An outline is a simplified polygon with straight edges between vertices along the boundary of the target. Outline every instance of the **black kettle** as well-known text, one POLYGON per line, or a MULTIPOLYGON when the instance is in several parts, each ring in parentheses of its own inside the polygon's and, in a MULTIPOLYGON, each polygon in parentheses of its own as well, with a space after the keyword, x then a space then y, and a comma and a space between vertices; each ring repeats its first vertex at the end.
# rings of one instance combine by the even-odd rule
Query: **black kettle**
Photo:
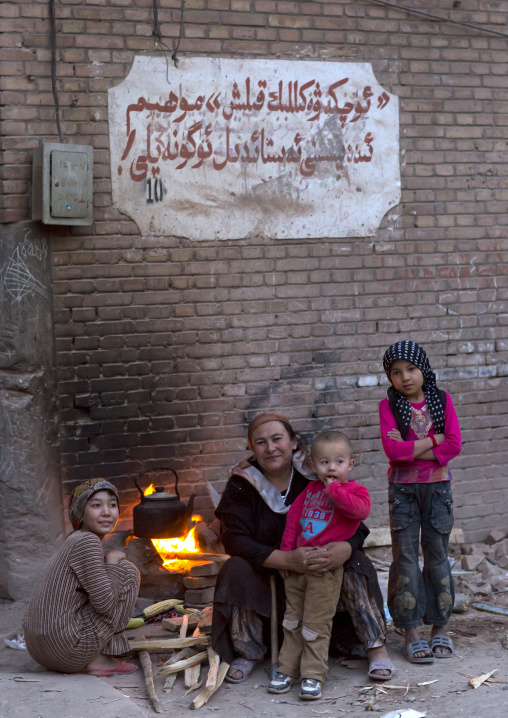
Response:
POLYGON ((135 480, 135 484, 140 494, 141 502, 133 507, 133 532, 136 537, 145 538, 155 538, 160 539, 182 537, 188 533, 188 520, 192 515, 195 493, 191 495, 187 507, 180 499, 178 488, 178 476, 176 471, 168 467, 158 467, 142 472, 135 480), (158 471, 171 471, 175 477, 175 494, 166 493, 163 486, 155 486, 154 493, 145 496, 137 481, 145 474, 158 471))

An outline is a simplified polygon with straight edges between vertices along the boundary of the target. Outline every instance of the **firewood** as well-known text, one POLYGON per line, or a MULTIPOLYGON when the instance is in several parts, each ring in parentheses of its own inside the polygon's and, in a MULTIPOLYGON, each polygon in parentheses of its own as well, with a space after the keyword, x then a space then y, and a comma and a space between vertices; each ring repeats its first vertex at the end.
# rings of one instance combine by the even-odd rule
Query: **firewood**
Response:
POLYGON ((191 657, 184 660, 178 661, 170 665, 164 664, 159 671, 159 675, 168 675, 168 674, 181 671, 193 666, 199 664, 207 658, 207 651, 203 651, 198 653, 191 657))
POLYGON ((165 681, 164 686, 164 692, 169 693, 170 693, 175 683, 178 673, 168 675, 165 681))
POLYGON ((211 689, 215 687, 217 681, 217 677, 220 663, 220 659, 219 655, 215 652, 211 646, 207 646, 207 650, 209 665, 209 669, 206 684, 206 689, 211 689))
POLYGON ((495 669, 483 675, 474 677, 468 681, 468 685, 473 688, 476 689, 489 680, 489 678, 499 669, 495 669))
POLYGON ((148 652, 144 650, 138 651, 140 660, 143 670, 147 692, 149 696, 152 706, 157 713, 162 713, 163 711, 156 692, 154 684, 152 667, 151 658, 148 652))
POLYGON ((199 636, 197 637, 192 637, 169 639, 139 640, 135 640, 129 641, 130 649, 138 651, 143 650, 150 651, 165 650, 168 652, 175 649, 198 645, 202 644, 205 645, 209 643, 209 636, 199 636))
POLYGON ((203 685, 203 681, 201 679, 199 682, 193 685, 185 692, 183 697, 187 696, 189 694, 194 691, 199 689, 203 685))
POLYGON ((182 624, 180 628, 180 632, 179 634, 182 639, 186 637, 187 630, 189 621, 189 618, 187 614, 182 617, 182 624))
POLYGON ((184 686, 188 688, 195 685, 199 682, 201 670, 201 663, 200 663, 186 669, 185 668, 184 677, 184 686))
POLYGON ((202 560, 202 562, 206 561, 210 562, 215 561, 220 564, 224 563, 229 560, 230 556, 226 554, 212 554, 200 553, 178 552, 171 552, 170 555, 171 558, 176 558, 180 560, 188 560, 197 562, 202 560))
POLYGON ((229 668, 230 664, 222 662, 219 668, 216 683, 213 689, 206 687, 195 697, 190 706, 191 709, 198 709, 204 705, 209 699, 219 688, 222 684, 229 668))
POLYGON ((177 662, 184 659, 196 654, 200 652, 199 648, 191 647, 187 647, 175 653, 162 665, 172 665, 177 662))

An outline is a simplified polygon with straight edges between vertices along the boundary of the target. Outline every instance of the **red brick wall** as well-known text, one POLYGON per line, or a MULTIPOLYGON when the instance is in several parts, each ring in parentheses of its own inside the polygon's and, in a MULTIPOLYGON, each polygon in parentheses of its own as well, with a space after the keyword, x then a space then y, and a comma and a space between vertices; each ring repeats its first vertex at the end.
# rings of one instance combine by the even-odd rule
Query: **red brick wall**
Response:
MULTIPOLYGON (((202 496, 197 507, 211 515, 205 481, 224 482, 228 466, 244 455, 246 420, 256 412, 269 407, 287 413, 299 429, 310 434, 326 425, 342 427, 353 438, 358 464, 355 476, 366 483, 374 498, 371 525, 386 525, 386 462, 379 439, 376 405, 386 392, 380 363, 384 349, 394 340, 409 337, 423 344, 457 408, 465 440, 462 455, 454 461, 456 524, 467 530, 469 538, 481 538, 496 525, 508 529, 507 411, 508 405, 507 159, 508 87, 506 40, 486 31, 508 32, 503 4, 492 0, 462 0, 458 8, 432 0, 405 0, 403 5, 479 26, 479 30, 438 22, 364 1, 279 2, 268 0, 186 0, 180 53, 306 58, 370 62, 382 86, 400 97, 402 203, 387 215, 375 237, 358 240, 275 241, 267 239, 197 243, 172 237, 142 239, 135 224, 111 207, 107 91, 126 77, 135 52, 154 52, 152 0, 61 1, 56 3, 59 92, 63 131, 68 141, 94 145, 94 225, 90 228, 47 228, 53 247, 63 478, 66 490, 78 480, 100 475, 115 479, 129 502, 136 496, 129 488, 135 475, 152 464, 167 462, 180 471, 186 496, 193 488, 202 496)), ((29 218, 31 151, 41 140, 57 141, 50 76, 48 3, 29 0, 0 4, 1 17, 2 221, 15 222, 29 218)), ((180 0, 158 0, 163 41, 172 48, 179 30, 180 0)))

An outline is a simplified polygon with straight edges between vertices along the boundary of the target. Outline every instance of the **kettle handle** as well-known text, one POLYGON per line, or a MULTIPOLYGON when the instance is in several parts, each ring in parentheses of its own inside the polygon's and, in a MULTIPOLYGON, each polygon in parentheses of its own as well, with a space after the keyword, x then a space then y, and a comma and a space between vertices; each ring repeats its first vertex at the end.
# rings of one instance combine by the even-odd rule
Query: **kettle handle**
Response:
POLYGON ((138 480, 144 475, 151 472, 161 470, 165 470, 170 471, 174 474, 175 478, 175 491, 178 501, 180 498, 178 488, 178 475, 176 471, 169 467, 162 466, 158 467, 154 467, 150 469, 146 470, 138 475, 134 480, 136 486, 140 494, 142 501, 144 498, 144 494, 142 490, 139 485, 138 480))

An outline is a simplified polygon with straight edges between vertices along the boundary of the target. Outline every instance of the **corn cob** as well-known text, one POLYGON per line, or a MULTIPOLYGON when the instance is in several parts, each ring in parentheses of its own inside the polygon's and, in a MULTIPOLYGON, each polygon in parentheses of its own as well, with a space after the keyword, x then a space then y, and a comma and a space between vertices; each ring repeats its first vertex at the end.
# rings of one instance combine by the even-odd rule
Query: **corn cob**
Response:
POLYGON ((137 628, 144 624, 144 620, 141 616, 136 618, 130 618, 128 623, 126 627, 126 629, 132 629, 137 628))
POLYGON ((191 615, 192 614, 197 614, 201 613, 201 609, 188 607, 178 606, 175 609, 178 613, 183 614, 191 615))
POLYGON ((183 603, 183 601, 178 599, 170 599, 162 601, 153 604, 147 607, 143 610, 143 614, 146 618, 150 618, 169 610, 173 608, 178 605, 183 603))

